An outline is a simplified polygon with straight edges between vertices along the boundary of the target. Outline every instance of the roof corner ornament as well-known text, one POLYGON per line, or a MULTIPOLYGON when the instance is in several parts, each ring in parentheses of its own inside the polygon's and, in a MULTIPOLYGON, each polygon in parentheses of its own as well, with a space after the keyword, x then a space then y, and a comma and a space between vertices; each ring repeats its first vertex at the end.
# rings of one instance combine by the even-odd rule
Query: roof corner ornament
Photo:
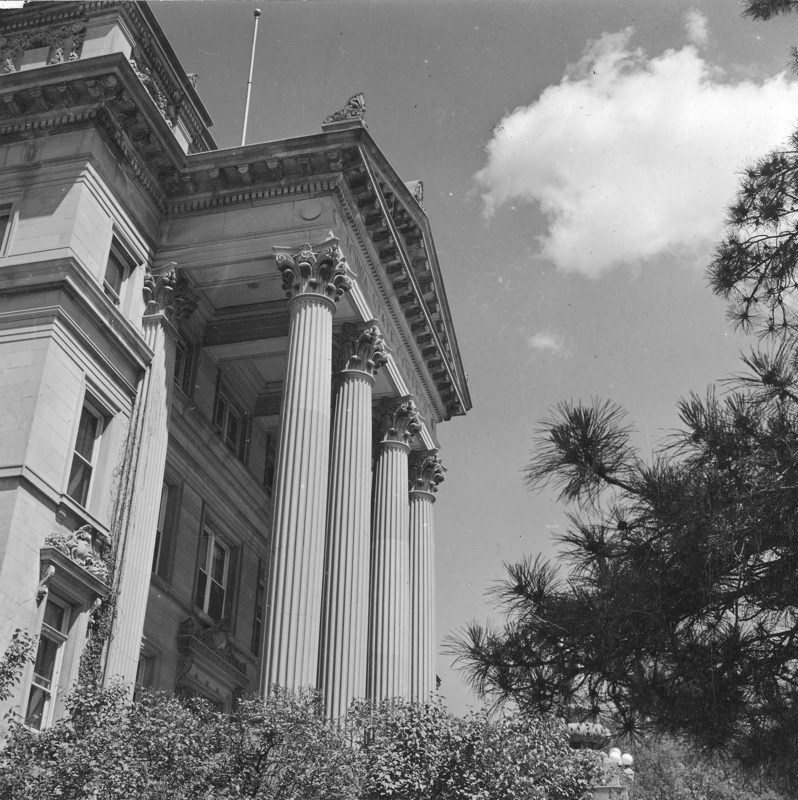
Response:
POLYGON ((422 206, 424 195, 424 188, 422 180, 414 180, 405 183, 405 185, 415 199, 419 206, 424 207, 422 206))
POLYGON ((342 129, 356 127, 362 127, 367 129, 367 124, 365 120, 365 111, 366 111, 364 94, 361 92, 351 96, 343 108, 325 118, 322 124, 323 131, 342 129))

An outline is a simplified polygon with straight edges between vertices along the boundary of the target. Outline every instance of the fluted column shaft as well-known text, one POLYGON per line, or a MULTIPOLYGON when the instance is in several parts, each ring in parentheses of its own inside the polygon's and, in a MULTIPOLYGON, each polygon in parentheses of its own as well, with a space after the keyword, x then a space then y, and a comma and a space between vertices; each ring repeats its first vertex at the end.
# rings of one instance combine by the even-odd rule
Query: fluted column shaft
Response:
POLYGON ((316 685, 317 674, 329 463, 332 327, 335 300, 349 284, 342 287, 334 279, 346 276, 333 240, 315 249, 306 244, 295 257, 278 252, 278 265, 283 272, 285 288, 291 298, 287 366, 283 389, 276 475, 262 687, 266 693, 274 683, 289 689, 316 685))
POLYGON ((413 453, 409 467, 410 483, 409 501, 410 509, 409 534, 410 566, 410 700, 426 702, 435 688, 436 631, 435 626, 435 573, 433 507, 437 485, 444 480, 444 470, 435 452, 413 453))
POLYGON ((412 401, 406 401, 389 414, 383 439, 379 444, 374 479, 370 589, 370 607, 367 696, 376 701, 409 695, 409 541, 408 460, 410 439, 419 429, 418 414, 412 401))
POLYGON ((271 565, 265 686, 276 684, 288 688, 315 685, 318 645, 329 454, 331 344, 333 306, 326 298, 304 295, 291 300, 288 363, 282 403, 283 414, 278 450, 271 565))
POLYGON ((146 313, 142 321, 144 339, 154 355, 139 387, 134 409, 115 516, 115 534, 119 537, 115 569, 116 605, 105 666, 106 680, 120 678, 131 687, 135 681, 141 646, 168 443, 168 427, 171 404, 177 333, 169 320, 179 316, 187 316, 195 307, 180 294, 176 272, 170 271, 158 276, 148 273, 145 284, 146 313))
POLYGON ((368 598, 371 484, 372 420, 372 392, 375 371, 385 362, 383 339, 376 327, 371 326, 364 331, 357 331, 354 326, 344 326, 341 359, 344 365, 338 380, 333 427, 326 549, 318 682, 327 718, 338 719, 344 716, 352 699, 365 697, 368 624, 368 598))
POLYGON ((410 700, 424 703, 435 688, 435 660, 436 654, 435 609, 434 540, 432 506, 435 499, 431 492, 411 491, 409 496, 410 504, 410 666, 410 700))

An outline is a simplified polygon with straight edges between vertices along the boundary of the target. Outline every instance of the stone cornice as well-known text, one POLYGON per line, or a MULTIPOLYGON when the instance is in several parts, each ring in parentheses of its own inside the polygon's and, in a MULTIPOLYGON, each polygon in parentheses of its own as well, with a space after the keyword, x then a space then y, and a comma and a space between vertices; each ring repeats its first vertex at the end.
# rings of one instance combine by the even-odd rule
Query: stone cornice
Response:
POLYGON ((421 361, 416 361, 408 341, 408 352, 423 383, 425 373, 435 388, 429 387, 430 395, 439 397, 444 418, 464 413, 472 406, 428 220, 412 191, 397 175, 364 128, 353 128, 287 140, 276 141, 189 156, 179 189, 169 198, 168 214, 178 216, 202 212, 208 209, 309 193, 330 192, 338 196, 351 228, 368 262, 379 261, 406 322, 398 327, 403 340, 405 328, 421 353, 421 361))
POLYGON ((422 389, 442 418, 465 413, 471 405, 428 220, 409 188, 398 177, 363 127, 226 150, 184 155, 154 99, 124 55, 119 53, 5 75, 0 80, 0 138, 21 139, 62 126, 97 126, 134 179, 143 187, 154 206, 169 216, 200 214, 212 208, 322 192, 337 196, 363 253, 391 300, 387 305, 422 389))
POLYGON ((89 59, 3 75, 0 81, 0 140, 9 141, 28 138, 37 131, 48 132, 55 128, 94 125, 106 138, 122 164, 126 166, 161 211, 166 210, 166 197, 179 183, 185 157, 170 129, 150 95, 123 54, 115 53, 89 59))
MULTIPOLYGON (((98 23, 116 19, 129 29, 136 41, 133 56, 139 78, 147 84, 153 100, 161 104, 164 117, 173 123, 180 117, 192 139, 194 150, 213 150, 216 146, 207 129, 214 124, 151 10, 146 4, 129 0, 121 2, 101 2, 93 0, 89 2, 37 2, 19 10, 6 10, 0 22, 0 35, 12 48, 15 39, 24 39, 28 31, 55 44, 59 26, 69 25, 67 32, 68 39, 73 32, 71 26, 84 26, 77 33, 79 39, 86 28, 98 23)), ((68 53, 56 55, 57 60, 80 62, 80 46, 68 53)))

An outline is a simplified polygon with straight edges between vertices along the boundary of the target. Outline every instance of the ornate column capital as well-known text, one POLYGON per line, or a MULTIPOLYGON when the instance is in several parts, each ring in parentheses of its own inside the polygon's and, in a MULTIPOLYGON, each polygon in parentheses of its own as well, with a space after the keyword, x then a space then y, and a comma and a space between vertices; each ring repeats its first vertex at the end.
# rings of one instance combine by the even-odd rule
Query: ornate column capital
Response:
POLYGON ((334 372, 361 372, 373 378, 379 369, 387 363, 387 356, 388 348, 378 327, 372 322, 357 324, 347 323, 343 325, 334 353, 334 372))
POLYGON ((378 405, 376 411, 375 427, 380 443, 399 443, 409 448, 410 440, 421 431, 421 420, 417 407, 410 396, 402 398, 385 398, 378 405))
POLYGON ((274 246, 274 251, 278 267, 283 277, 282 285, 287 297, 291 299, 305 295, 325 297, 333 303, 339 299, 345 291, 349 291, 352 285, 351 280, 352 274, 338 246, 338 240, 333 237, 320 244, 312 246, 308 243, 302 244, 297 252, 294 248, 274 246))
POLYGON ((145 317, 161 313, 171 322, 188 318, 194 311, 198 304, 197 298, 193 293, 187 280, 179 275, 175 262, 171 262, 166 269, 155 273, 147 265, 143 288, 143 297, 146 304, 145 317))
POLYGON ((411 492, 418 492, 435 493, 439 484, 444 481, 446 471, 435 450, 427 451, 416 451, 411 453, 409 461, 409 480, 411 492))

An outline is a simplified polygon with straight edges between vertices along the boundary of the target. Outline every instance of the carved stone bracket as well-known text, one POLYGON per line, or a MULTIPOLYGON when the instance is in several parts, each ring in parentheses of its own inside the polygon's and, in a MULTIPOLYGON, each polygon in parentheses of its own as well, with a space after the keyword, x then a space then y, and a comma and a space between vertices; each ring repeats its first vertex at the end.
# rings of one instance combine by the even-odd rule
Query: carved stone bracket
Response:
POLYGON ((323 129, 345 127, 347 127, 353 123, 360 127, 367 128, 365 117, 366 108, 364 94, 361 92, 350 97, 345 106, 340 110, 332 114, 325 118, 322 124, 323 129))
POLYGON ((338 371, 356 371, 363 372, 373 377, 381 367, 387 363, 387 346, 379 329, 375 324, 370 323, 365 327, 348 323, 343 325, 335 356, 335 363, 338 371))
POLYGON ((183 691, 192 688, 192 683, 201 682, 202 688, 209 689, 215 695, 232 695, 245 689, 248 683, 246 663, 235 656, 233 649, 233 638, 229 631, 229 624, 226 619, 208 627, 204 626, 198 618, 192 614, 181 624, 177 640, 177 647, 180 654, 176 679, 176 688, 183 691))
POLYGON ((197 307, 198 301, 192 290, 188 281, 178 275, 174 262, 170 262, 166 269, 156 274, 148 266, 145 274, 143 290, 143 296, 147 306, 145 313, 147 315, 162 313, 171 321, 188 318, 197 307))
POLYGON ((313 294, 324 296, 335 302, 346 292, 352 288, 351 273, 339 248, 337 239, 331 238, 318 245, 312 246, 308 243, 302 244, 298 252, 291 253, 292 248, 274 247, 277 266, 283 277, 282 285, 287 297, 292 298, 300 295, 313 294))
POLYGON ((409 396, 398 400, 394 398, 385 398, 377 405, 377 416, 375 427, 381 442, 397 442, 409 446, 410 440, 421 431, 422 425, 416 404, 409 396))
POLYGON ((437 492, 437 487, 445 478, 445 469, 440 459, 434 451, 420 451, 411 453, 409 465, 410 490, 432 493, 437 492))
POLYGON ((49 593, 48 584, 55 574, 57 569, 50 563, 45 570, 41 578, 37 593, 36 601, 38 606, 49 593))
POLYGON ((105 542, 94 530, 90 525, 85 525, 72 532, 59 530, 53 531, 45 541, 45 547, 52 547, 60 552, 101 581, 105 583, 108 576, 108 568, 104 558, 105 542))

